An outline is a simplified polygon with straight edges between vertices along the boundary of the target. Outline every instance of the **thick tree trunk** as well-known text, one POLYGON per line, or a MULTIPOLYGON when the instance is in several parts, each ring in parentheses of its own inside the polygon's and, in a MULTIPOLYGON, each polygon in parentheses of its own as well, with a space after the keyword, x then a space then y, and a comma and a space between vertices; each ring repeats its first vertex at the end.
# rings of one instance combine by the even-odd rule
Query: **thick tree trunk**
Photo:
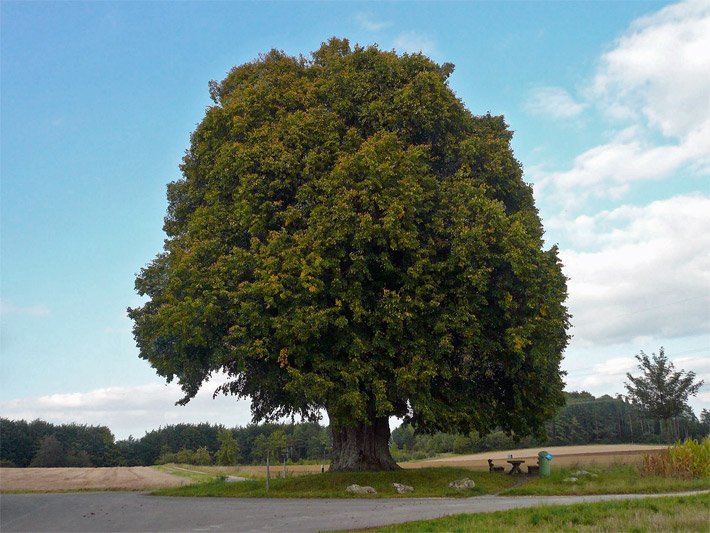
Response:
POLYGON ((390 431, 389 426, 389 421, 386 416, 373 419, 370 424, 357 423, 353 426, 336 425, 331 418, 331 428, 333 443, 333 452, 330 471, 359 471, 394 470, 400 468, 392 457, 389 448, 390 431))

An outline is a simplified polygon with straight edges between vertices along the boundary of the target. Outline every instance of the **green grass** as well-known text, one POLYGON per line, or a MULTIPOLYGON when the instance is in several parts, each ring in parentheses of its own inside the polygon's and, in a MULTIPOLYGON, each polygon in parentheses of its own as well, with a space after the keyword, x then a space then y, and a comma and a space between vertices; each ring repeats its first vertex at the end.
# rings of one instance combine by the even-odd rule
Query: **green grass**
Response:
POLYGON ((675 492, 710 489, 710 479, 690 479, 642 475, 635 466, 621 465, 599 468, 586 468, 592 475, 575 475, 576 471, 585 467, 553 469, 551 477, 512 477, 502 474, 493 474, 461 468, 441 468, 405 469, 394 472, 332 472, 296 476, 285 479, 275 477, 270 480, 270 492, 266 492, 264 478, 234 483, 226 483, 215 473, 199 472, 200 467, 173 465, 163 465, 156 468, 169 473, 188 478, 198 482, 188 486, 158 490, 153 494, 183 496, 264 497, 364 497, 345 493, 344 488, 352 483, 373 486, 379 494, 365 497, 415 497, 472 496, 483 494, 522 495, 572 495, 675 492), (476 488, 468 491, 458 491, 448 488, 448 482, 468 476, 476 482, 476 488), (415 487, 415 492, 403 495, 397 494, 392 485, 393 481, 415 487), (578 480, 574 483, 563 480, 575 476, 578 480))
POLYGON ((568 505, 560 505, 475 514, 463 514, 432 520, 419 521, 369 530, 381 533, 430 532, 558 532, 650 532, 657 531, 708 532, 710 525, 710 494, 692 496, 647 498, 634 500, 568 505))
POLYGON ((169 474, 190 479, 198 483, 204 483, 216 481, 216 476, 194 470, 191 465, 186 465, 166 464, 164 465, 156 465, 151 467, 155 469, 169 474))
POLYGON ((502 493, 506 495, 579 495, 602 494, 645 493, 679 492, 684 491, 710 489, 710 479, 688 479, 672 477, 652 476, 643 476, 636 467, 628 465, 616 465, 602 468, 586 468, 591 473, 597 476, 575 476, 576 471, 585 468, 579 467, 560 469, 552 469, 551 476, 545 478, 533 477, 524 483, 502 493), (577 482, 564 482, 564 478, 577 477, 577 482))
POLYGON ((519 480, 506 475, 499 475, 462 468, 427 468, 425 469, 404 469, 392 472, 330 472, 296 476, 287 478, 272 478, 270 482, 270 491, 266 492, 264 479, 230 483, 218 480, 175 488, 161 489, 152 493, 156 495, 177 496, 265 497, 342 497, 363 497, 344 492, 347 486, 353 484, 373 486, 378 494, 363 496, 372 498, 383 497, 462 497, 496 493, 514 485, 519 480), (466 477, 473 479, 477 487, 469 490, 457 490, 448 488, 448 482, 466 477), (395 482, 412 486, 416 491, 406 494, 398 494, 392 485, 395 482))
POLYGON ((198 482, 189 486, 161 489, 153 493, 158 495, 236 497, 272 497, 276 498, 297 497, 413 497, 474 496, 484 494, 519 495, 574 495, 675 492, 710 489, 710 479, 689 479, 655 476, 644 476, 633 466, 621 465, 599 468, 586 468, 592 475, 574 476, 579 467, 552 470, 552 476, 544 478, 523 476, 518 477, 450 467, 442 468, 406 469, 393 472, 332 472, 301 475, 284 479, 275 477, 270 480, 270 492, 266 492, 264 478, 232 483, 225 482, 214 473, 198 472, 199 467, 164 465, 157 468, 166 472, 188 478, 198 482), (468 491, 458 491, 448 488, 448 482, 468 476, 476 482, 476 488, 468 491), (375 487, 378 494, 362 496, 346 493, 344 488, 353 483, 375 487), (413 486, 416 492, 401 495, 397 493, 391 484, 395 482, 413 486), (563 480, 573 476, 578 478, 574 484, 563 480))

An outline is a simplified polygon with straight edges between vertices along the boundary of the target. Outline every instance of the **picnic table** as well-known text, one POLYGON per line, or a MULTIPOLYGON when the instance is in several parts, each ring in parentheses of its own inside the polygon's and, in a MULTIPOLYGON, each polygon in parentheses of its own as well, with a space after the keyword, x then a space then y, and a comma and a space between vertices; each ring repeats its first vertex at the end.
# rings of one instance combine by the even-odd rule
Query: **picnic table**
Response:
POLYGON ((510 459, 506 462, 512 465, 511 469, 508 474, 510 475, 517 474, 522 474, 520 467, 521 463, 522 464, 526 462, 524 460, 514 459, 510 459))

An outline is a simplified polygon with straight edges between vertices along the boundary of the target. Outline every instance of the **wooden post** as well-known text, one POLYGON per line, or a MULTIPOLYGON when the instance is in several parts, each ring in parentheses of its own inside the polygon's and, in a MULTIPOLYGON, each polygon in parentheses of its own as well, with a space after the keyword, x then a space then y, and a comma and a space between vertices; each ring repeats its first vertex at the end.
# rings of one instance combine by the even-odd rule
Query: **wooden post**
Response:
POLYGON ((266 471, 266 492, 268 493, 269 489, 270 477, 270 452, 267 452, 266 471))

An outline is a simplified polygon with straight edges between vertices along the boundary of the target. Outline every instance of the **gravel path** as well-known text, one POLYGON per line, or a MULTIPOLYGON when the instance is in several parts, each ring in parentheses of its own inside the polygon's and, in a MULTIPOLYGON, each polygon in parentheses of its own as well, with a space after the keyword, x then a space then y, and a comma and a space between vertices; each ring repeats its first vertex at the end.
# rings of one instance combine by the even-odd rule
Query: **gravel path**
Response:
POLYGON ((16 531, 234 531, 239 532, 274 531, 305 532, 372 527, 400 522, 439 517, 452 514, 496 511, 550 504, 566 504, 647 497, 650 495, 634 495, 515 497, 485 496, 462 499, 439 498, 403 499, 282 499, 155 497, 140 493, 114 492, 88 493, 4 494, 0 497, 0 528, 3 532, 16 531))

